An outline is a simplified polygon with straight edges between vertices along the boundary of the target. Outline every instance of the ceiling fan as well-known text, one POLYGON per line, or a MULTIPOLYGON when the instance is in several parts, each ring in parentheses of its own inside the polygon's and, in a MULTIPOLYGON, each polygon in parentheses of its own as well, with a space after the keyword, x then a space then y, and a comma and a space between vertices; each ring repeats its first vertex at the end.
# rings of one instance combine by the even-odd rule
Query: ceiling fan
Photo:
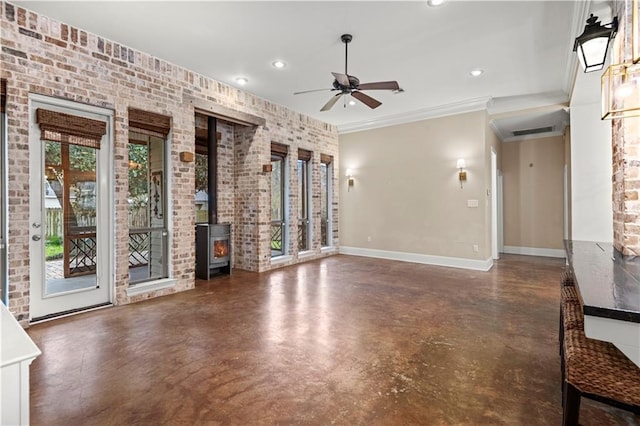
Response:
POLYGON ((340 39, 345 45, 345 72, 341 73, 331 72, 335 78, 330 89, 320 89, 297 92, 293 95, 327 90, 332 91, 340 91, 335 95, 322 107, 320 111, 327 111, 331 109, 343 95, 349 95, 349 94, 372 109, 376 109, 382 103, 360 91, 364 90, 391 90, 395 92, 401 92, 404 90, 399 87, 397 81, 392 81, 365 83, 361 84, 358 78, 348 74, 347 70, 348 58, 348 45, 352 40, 352 35, 348 34, 343 34, 340 39))

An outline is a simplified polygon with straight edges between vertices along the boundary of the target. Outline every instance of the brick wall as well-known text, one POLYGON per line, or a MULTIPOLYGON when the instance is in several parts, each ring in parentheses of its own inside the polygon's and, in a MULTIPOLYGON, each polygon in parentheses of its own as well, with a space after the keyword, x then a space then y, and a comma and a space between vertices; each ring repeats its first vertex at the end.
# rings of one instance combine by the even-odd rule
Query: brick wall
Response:
MULTIPOLYGON (((114 111, 114 132, 113 145, 115 229, 115 280, 114 303, 122 304, 193 288, 195 260, 194 249, 194 163, 182 163, 178 154, 183 151, 194 152, 195 128, 195 110, 188 97, 266 119, 266 125, 252 128, 222 122, 219 130, 222 134, 218 156, 219 222, 233 222, 234 267, 255 271, 264 271, 272 268, 270 256, 270 174, 262 172, 262 165, 270 163, 270 145, 272 141, 290 145, 290 152, 295 153, 299 147, 313 151, 314 190, 319 188, 317 174, 320 153, 332 155, 338 168, 338 135, 335 127, 147 54, 3 1, 1 19, 2 49, 0 56, 1 77, 7 80, 7 122, 9 192, 8 196, 9 216, 8 268, 9 272, 9 308, 23 324, 29 317, 30 275, 29 250, 29 125, 28 94, 36 93, 107 108, 114 111), (169 167, 170 177, 170 217, 171 239, 170 270, 177 283, 175 287, 130 297, 126 291, 129 285, 128 270, 128 107, 170 116, 172 121, 169 167)), ((314 196, 314 238, 311 259, 323 256, 319 246, 319 200, 314 196)), ((333 243, 337 247, 338 197, 335 190, 333 210, 333 243)), ((297 251, 292 247, 290 264, 298 262, 297 251)), ((290 187, 295 188, 296 173, 290 173, 290 187)), ((333 184, 337 189, 337 172, 333 184)), ((293 224, 297 218, 292 217, 288 222, 293 224)))
MULTIPOLYGON (((639 199, 640 183, 640 117, 629 117, 631 118, 617 119, 613 120, 612 125, 613 173, 612 179, 613 189, 613 196, 612 205, 613 209, 614 247, 624 255, 635 256, 640 255, 640 203, 639 199)), ((613 43, 612 52, 612 63, 616 64, 629 62, 631 55, 631 31, 632 25, 631 2, 627 0, 625 6, 625 1, 615 2, 616 14, 620 21, 619 31, 613 43)))

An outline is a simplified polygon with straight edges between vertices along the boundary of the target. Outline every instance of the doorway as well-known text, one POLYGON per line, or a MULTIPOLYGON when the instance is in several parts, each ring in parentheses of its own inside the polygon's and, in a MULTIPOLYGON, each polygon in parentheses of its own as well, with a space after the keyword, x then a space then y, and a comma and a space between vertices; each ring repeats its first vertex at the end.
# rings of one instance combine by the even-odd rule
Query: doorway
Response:
POLYGON ((31 193, 29 222, 30 254, 30 318, 35 321, 110 303, 113 284, 113 219, 111 149, 113 111, 59 99, 30 94, 29 101, 30 124, 29 131, 30 180, 31 193))
POLYGON ((499 204, 498 200, 501 198, 501 194, 499 194, 497 156, 496 152, 492 146, 491 151, 491 247, 492 259, 496 260, 500 259, 499 252, 500 227, 499 220, 501 216, 499 212, 499 204))

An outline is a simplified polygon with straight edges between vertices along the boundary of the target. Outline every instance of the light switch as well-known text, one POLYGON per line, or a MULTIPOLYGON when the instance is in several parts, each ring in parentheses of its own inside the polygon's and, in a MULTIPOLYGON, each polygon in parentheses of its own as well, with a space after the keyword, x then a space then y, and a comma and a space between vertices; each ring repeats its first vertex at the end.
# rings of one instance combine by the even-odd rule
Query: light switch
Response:
POLYGON ((470 199, 472 200, 467 200, 467 207, 472 208, 477 208, 479 205, 478 200, 474 199, 470 199))

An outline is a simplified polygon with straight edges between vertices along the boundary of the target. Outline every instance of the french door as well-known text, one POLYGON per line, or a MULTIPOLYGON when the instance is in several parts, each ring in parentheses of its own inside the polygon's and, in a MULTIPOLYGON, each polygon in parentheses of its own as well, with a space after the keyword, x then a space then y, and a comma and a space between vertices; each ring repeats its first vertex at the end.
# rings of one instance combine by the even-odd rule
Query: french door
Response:
POLYGON ((113 231, 111 145, 112 111, 39 95, 31 95, 29 101, 30 122, 29 135, 30 176, 30 215, 28 224, 30 243, 30 320, 36 320, 111 303, 113 283, 113 231))

